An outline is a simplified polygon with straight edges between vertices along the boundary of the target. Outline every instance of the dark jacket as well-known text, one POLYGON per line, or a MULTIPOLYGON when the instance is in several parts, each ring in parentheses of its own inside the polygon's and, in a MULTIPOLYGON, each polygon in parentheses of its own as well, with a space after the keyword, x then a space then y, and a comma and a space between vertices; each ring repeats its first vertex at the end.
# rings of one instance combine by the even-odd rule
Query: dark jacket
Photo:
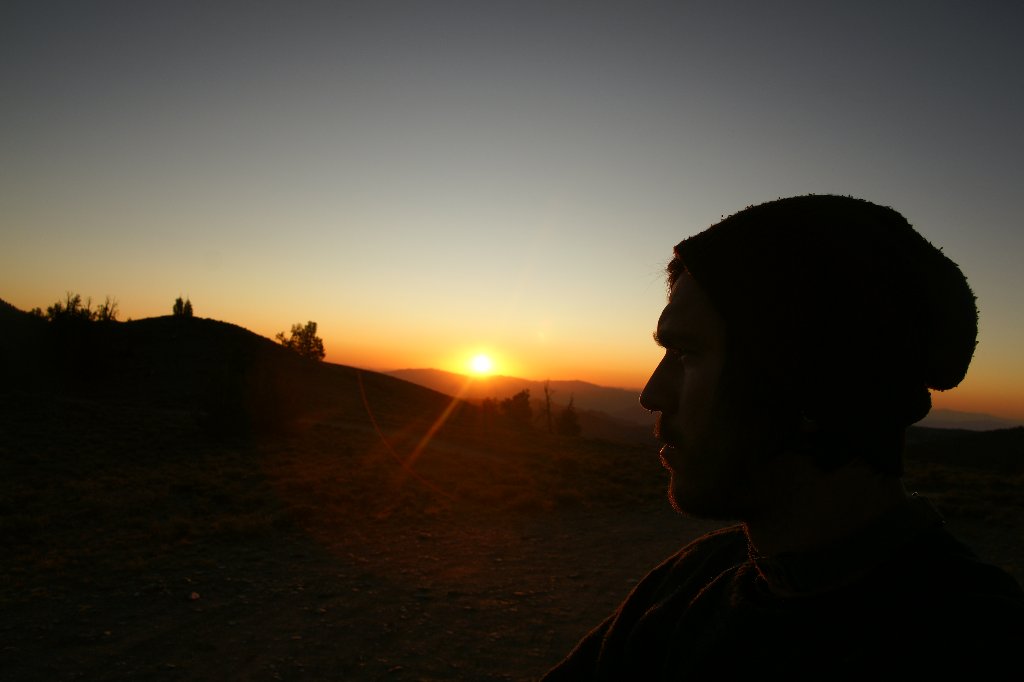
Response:
POLYGON ((763 679, 871 679, 938 675, 942 679, 1020 679, 1024 668, 1024 590, 1008 572, 984 562, 950 534, 925 500, 918 499, 843 542, 810 554, 752 557, 742 526, 726 528, 701 537, 661 564, 642 580, 615 613, 587 635, 567 657, 543 677, 543 682, 590 680, 722 680, 756 675, 763 679))

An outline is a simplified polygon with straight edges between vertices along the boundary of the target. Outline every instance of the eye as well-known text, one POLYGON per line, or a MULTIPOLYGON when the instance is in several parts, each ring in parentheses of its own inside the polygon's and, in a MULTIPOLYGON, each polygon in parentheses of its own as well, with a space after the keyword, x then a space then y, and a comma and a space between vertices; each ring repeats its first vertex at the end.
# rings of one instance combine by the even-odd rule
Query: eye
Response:
POLYGON ((684 361, 689 356, 693 353, 690 348, 682 347, 677 348, 671 348, 667 349, 668 355, 680 362, 684 361))

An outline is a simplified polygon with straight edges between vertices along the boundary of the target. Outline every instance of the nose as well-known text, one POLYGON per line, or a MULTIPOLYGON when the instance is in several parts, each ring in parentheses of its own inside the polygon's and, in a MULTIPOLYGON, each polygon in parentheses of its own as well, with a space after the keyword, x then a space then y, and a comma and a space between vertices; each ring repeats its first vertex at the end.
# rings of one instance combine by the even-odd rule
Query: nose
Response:
POLYGON ((665 412, 670 411, 672 398, 671 387, 668 379, 667 364, 668 358, 666 354, 652 374, 641 393, 639 400, 641 406, 645 409, 652 412, 665 412))

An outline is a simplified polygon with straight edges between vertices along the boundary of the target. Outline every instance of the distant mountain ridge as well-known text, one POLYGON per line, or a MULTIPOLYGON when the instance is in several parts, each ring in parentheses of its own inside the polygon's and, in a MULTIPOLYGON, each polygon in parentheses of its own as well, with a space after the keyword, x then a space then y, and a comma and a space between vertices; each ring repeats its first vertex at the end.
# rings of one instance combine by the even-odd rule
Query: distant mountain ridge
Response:
MULTIPOLYGON (((503 399, 525 389, 530 389, 531 398, 542 399, 545 382, 505 376, 474 377, 430 368, 390 370, 383 373, 450 395, 476 401, 489 397, 503 399)), ((647 426, 654 424, 654 417, 639 405, 639 391, 605 387, 581 381, 552 380, 549 385, 554 392, 553 403, 565 406, 571 394, 574 398, 574 404, 578 409, 602 412, 616 419, 647 426)), ((1024 422, 985 414, 934 408, 926 417, 915 425, 919 427, 976 431, 986 431, 1024 426, 1024 422)))
MULTIPOLYGON (((450 395, 474 401, 490 398, 504 399, 525 389, 530 391, 531 398, 543 400, 545 381, 541 381, 496 375, 481 377, 474 377, 436 369, 423 368, 387 371, 386 374, 450 395)), ((563 406, 573 397, 575 408, 582 411, 602 412, 616 419, 647 426, 653 424, 654 417, 639 405, 639 391, 601 386, 579 380, 550 380, 549 384, 554 405, 563 406)))
POLYGON ((916 426, 935 428, 954 429, 960 429, 974 431, 985 431, 1012 428, 1024 426, 1024 422, 981 413, 966 412, 944 409, 932 409, 925 418, 918 422, 916 426))

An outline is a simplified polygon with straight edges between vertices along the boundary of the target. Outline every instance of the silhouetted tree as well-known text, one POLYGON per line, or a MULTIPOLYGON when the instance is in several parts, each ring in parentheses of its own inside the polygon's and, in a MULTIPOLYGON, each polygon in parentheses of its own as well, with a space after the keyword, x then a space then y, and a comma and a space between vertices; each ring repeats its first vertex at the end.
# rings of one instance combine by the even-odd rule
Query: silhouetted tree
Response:
POLYGON ((67 291, 64 302, 58 301, 48 307, 45 316, 50 322, 71 320, 82 321, 91 321, 95 318, 95 314, 91 309, 91 299, 88 299, 83 303, 81 296, 67 291))
POLYGON ((193 314, 192 304, 188 298, 183 299, 179 296, 175 301, 171 311, 174 317, 184 317, 191 318, 193 314))
POLYGON ((113 322, 117 320, 118 306, 116 299, 107 296, 104 302, 99 306, 95 312, 95 320, 102 322, 113 322))
POLYGON ((274 337, 284 346, 296 352, 301 356, 316 360, 322 360, 325 355, 323 341, 316 335, 317 329, 317 323, 313 321, 308 321, 305 326, 297 324, 292 325, 290 336, 286 338, 284 332, 280 332, 274 337))
POLYGON ((581 431, 577 413, 574 406, 574 398, 571 394, 569 402, 565 409, 559 415, 557 421, 557 432, 562 435, 575 437, 580 435, 581 431))
POLYGON ((532 420, 533 413, 530 403, 530 394, 529 389, 524 389, 518 393, 502 401, 500 406, 502 414, 518 425, 529 426, 532 420))

